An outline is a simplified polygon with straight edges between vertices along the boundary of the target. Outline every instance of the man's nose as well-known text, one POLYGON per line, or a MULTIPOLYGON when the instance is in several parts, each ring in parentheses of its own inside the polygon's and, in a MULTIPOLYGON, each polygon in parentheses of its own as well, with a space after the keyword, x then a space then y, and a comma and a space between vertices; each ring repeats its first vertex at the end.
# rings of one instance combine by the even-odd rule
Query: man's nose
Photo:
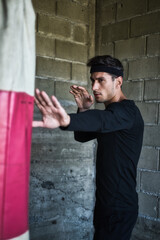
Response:
POLYGON ((96 80, 93 84, 92 82, 92 90, 94 91, 98 89, 99 87, 99 85, 97 81, 96 80))

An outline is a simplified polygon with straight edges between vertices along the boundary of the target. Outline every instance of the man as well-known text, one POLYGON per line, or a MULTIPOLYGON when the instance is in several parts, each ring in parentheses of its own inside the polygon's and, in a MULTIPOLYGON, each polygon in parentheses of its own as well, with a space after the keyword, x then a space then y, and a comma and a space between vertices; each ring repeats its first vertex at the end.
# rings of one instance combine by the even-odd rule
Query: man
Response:
POLYGON ((138 215, 138 200, 136 190, 136 171, 142 145, 144 124, 140 113, 133 100, 127 100, 123 93, 121 88, 123 80, 123 67, 120 61, 108 55, 93 57, 88 63, 91 68, 91 77, 93 93, 96 101, 105 105, 105 110, 89 110, 93 102, 93 97, 89 94, 85 88, 72 85, 70 93, 74 95, 78 108, 78 113, 68 115, 54 96, 50 100, 45 92, 36 91, 37 98, 35 100, 37 105, 41 111, 43 116, 43 121, 39 122, 34 122, 32 126, 37 126, 53 128, 59 127, 63 130, 75 131, 75 140, 85 142, 93 139, 97 139, 98 145, 97 151, 96 172, 96 199, 94 215, 94 223, 95 229, 94 240, 129 240, 138 215))

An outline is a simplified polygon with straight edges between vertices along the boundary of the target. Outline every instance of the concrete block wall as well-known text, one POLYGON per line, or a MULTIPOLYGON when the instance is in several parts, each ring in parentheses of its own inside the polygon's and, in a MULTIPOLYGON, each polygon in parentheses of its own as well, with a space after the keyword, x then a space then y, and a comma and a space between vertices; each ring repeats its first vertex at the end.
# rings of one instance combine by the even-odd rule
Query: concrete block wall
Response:
POLYGON ((137 180, 137 191, 139 195, 139 217, 133 233, 132 240, 141 240, 152 239, 156 240, 160 239, 160 153, 160 81, 160 0, 134 0, 101 0, 97 1, 96 24, 96 54, 110 54, 120 59, 124 65, 125 73, 123 86, 123 90, 127 97, 134 100, 142 112, 145 124, 143 147, 138 167, 137 180))
MULTIPOLYGON (((128 98, 135 100, 142 113, 145 123, 145 127, 143 147, 138 167, 137 178, 137 191, 139 195, 139 217, 133 233, 132 240, 160 239, 160 194, 159 190, 160 172, 160 160, 159 156, 160 146, 160 75, 160 63, 159 59, 160 49, 160 0, 97 0, 32 0, 37 17, 36 26, 37 65, 36 74, 36 87, 44 90, 50 95, 55 94, 68 112, 76 112, 76 107, 73 98, 69 93, 70 84, 80 84, 90 89, 88 70, 85 64, 88 59, 96 54, 110 54, 120 59, 123 63, 125 71, 123 90, 128 98), (93 29, 96 24, 96 35, 93 29)), ((35 240, 64 239, 92 239, 93 234, 92 217, 94 202, 94 158, 95 146, 94 142, 84 144, 76 143, 73 138, 73 133, 58 130, 34 129, 32 141, 31 175, 30 192, 30 225, 31 239, 35 240)), ((35 107, 35 118, 39 119, 40 115, 35 107)))
MULTIPOLYGON (((54 130, 42 129, 33 129, 32 146, 30 187, 30 234, 31 240, 47 240, 92 239, 93 233, 92 219, 93 215, 94 197, 94 151, 95 145, 93 141, 86 144, 76 143, 72 132, 64 132, 59 129, 54 130)), ((68 112, 76 112, 77 109, 73 97, 69 92, 70 86, 74 84, 82 85, 89 89, 89 77, 86 65, 87 60, 94 55, 94 45, 95 11, 95 0, 32 0, 36 15, 36 62, 36 87, 46 91, 50 96, 54 93, 68 112)), ((42 118, 35 107, 34 119, 38 119, 42 118)))

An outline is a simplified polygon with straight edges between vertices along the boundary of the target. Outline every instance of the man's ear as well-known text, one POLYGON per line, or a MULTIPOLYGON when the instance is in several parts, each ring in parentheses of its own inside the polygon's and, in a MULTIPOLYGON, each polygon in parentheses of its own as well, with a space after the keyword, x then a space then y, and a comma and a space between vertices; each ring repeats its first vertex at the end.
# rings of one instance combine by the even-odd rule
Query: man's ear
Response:
POLYGON ((116 88, 121 88, 123 81, 123 80, 122 76, 120 76, 116 78, 116 88))

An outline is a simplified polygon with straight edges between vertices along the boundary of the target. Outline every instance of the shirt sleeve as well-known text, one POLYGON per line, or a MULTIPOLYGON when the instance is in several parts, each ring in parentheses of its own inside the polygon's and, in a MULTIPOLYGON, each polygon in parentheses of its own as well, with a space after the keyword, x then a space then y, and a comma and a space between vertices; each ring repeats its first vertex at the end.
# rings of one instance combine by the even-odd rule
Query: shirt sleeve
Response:
POLYGON ((75 131, 74 133, 74 137, 76 141, 82 142, 86 142, 94 139, 98 136, 97 135, 95 132, 81 132, 75 131))
POLYGON ((90 110, 76 114, 70 114, 71 121, 69 126, 65 128, 60 128, 62 129, 70 131, 87 132, 91 132, 104 133, 116 131, 124 129, 130 129, 133 125, 135 117, 135 109, 134 107, 129 105, 127 107, 121 104, 114 104, 113 102, 112 106, 105 110, 90 110))

